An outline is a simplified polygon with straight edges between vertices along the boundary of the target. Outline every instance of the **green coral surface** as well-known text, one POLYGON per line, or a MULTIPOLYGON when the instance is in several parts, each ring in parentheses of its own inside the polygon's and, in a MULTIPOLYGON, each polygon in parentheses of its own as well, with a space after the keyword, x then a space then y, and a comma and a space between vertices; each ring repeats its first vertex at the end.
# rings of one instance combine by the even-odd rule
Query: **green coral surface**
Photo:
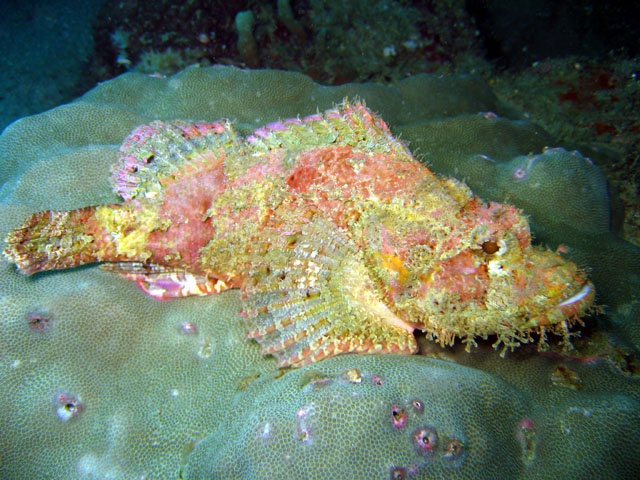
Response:
POLYGON ((530 215, 538 239, 554 247, 562 243, 573 257, 591 271, 604 313, 589 320, 577 354, 540 353, 524 346, 502 358, 485 343, 468 354, 459 348, 443 349, 421 339, 422 356, 340 356, 295 370, 277 370, 274 359, 260 355, 258 345, 244 337, 237 291, 165 302, 152 300, 130 282, 92 266, 25 277, 4 261, 0 266, 0 477, 4 479, 81 479, 392 478, 425 479, 493 478, 518 479, 635 478, 640 468, 640 389, 633 373, 633 356, 638 345, 640 253, 610 230, 609 193, 592 151, 561 150, 550 135, 497 101, 489 87, 478 77, 417 75, 388 86, 370 83, 325 87, 300 74, 267 70, 247 71, 221 66, 206 68, 192 67, 166 79, 130 73, 103 83, 74 102, 13 123, 0 137, 0 234, 5 235, 28 214, 43 209, 68 209, 116 201, 108 182, 123 138, 138 125, 155 120, 213 121, 225 116, 237 122, 244 134, 265 123, 329 108, 346 97, 364 99, 432 170, 465 179, 480 196, 514 203, 530 215))

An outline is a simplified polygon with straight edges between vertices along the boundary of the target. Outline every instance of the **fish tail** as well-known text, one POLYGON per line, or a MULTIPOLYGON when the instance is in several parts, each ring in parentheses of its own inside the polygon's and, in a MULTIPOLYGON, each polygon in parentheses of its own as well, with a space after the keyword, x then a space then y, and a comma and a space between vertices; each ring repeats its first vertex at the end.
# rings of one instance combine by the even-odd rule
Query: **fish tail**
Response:
POLYGON ((23 222, 22 226, 10 232, 6 240, 6 247, 3 253, 6 259, 15 264, 21 273, 28 274, 49 270, 68 268, 88 263, 104 260, 116 255, 108 240, 109 234, 97 219, 96 212, 100 209, 108 208, 116 210, 120 208, 119 204, 110 206, 90 207, 69 211, 59 211, 53 210, 34 213, 23 222))

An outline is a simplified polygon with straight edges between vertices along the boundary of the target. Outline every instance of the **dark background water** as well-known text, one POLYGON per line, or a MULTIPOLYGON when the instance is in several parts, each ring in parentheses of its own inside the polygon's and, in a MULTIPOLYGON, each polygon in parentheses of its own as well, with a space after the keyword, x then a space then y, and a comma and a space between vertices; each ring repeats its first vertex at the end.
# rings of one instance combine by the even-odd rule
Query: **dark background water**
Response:
MULTIPOLYGON (((347 34, 344 26, 365 24, 371 34, 361 37, 363 51, 370 50, 385 39, 379 26, 393 18, 417 10, 424 13, 415 40, 425 42, 421 62, 416 61, 417 54, 403 64, 402 50, 388 63, 374 64, 383 52, 382 44, 371 60, 371 71, 359 72, 338 49, 345 46, 339 43, 323 45, 329 58, 342 56, 344 61, 328 69, 326 57, 304 58, 299 53, 285 59, 288 46, 297 43, 277 20, 267 26, 260 14, 273 14, 276 2, 202 0, 189 2, 162 1, 66 0, 29 1, 4 0, 0 24, 0 129, 19 117, 39 112, 71 100, 101 81, 134 67, 143 49, 162 51, 169 47, 179 54, 196 49, 193 58, 181 58, 173 67, 178 68, 192 60, 243 64, 235 46, 236 32, 232 19, 239 10, 252 9, 257 17, 256 33, 264 66, 302 70, 321 81, 336 83, 362 79, 385 80, 422 70, 439 71, 442 64, 468 49, 488 59, 493 67, 517 69, 547 57, 567 55, 603 56, 610 54, 635 57, 639 50, 640 3, 627 1, 605 2, 582 0, 563 2, 548 0, 461 0, 457 2, 441 2, 424 0, 385 2, 368 1, 363 3, 375 16, 368 18, 357 8, 361 2, 294 0, 291 4, 295 15, 312 35, 311 23, 321 24, 334 37, 347 34), (118 29, 133 32, 128 40, 129 58, 118 58, 118 49, 112 36, 118 29), (138 41, 142 30, 146 40, 138 41), (318 5, 324 6, 324 12, 319 14, 318 5), (313 18, 304 17, 312 12, 313 18)), ((311 35, 306 50, 311 50, 320 39, 311 35)), ((471 68, 468 64, 455 66, 458 71, 471 68)))

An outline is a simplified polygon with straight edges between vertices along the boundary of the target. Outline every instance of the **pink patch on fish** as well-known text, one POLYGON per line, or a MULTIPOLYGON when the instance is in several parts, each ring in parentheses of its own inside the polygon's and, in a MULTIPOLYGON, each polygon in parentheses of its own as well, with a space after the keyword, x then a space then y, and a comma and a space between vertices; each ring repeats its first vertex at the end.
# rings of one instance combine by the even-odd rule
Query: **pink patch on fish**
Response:
POLYGON ((204 134, 210 131, 215 132, 213 133, 219 134, 224 132, 224 126, 217 122, 212 123, 198 123, 194 124, 195 129, 201 134, 204 134))
POLYGON ((282 123, 278 121, 279 122, 273 122, 266 125, 266 128, 272 131, 286 131, 287 127, 282 123))
POLYGON ((263 138, 267 138, 270 135, 271 131, 263 127, 257 129, 253 132, 254 134, 263 138))

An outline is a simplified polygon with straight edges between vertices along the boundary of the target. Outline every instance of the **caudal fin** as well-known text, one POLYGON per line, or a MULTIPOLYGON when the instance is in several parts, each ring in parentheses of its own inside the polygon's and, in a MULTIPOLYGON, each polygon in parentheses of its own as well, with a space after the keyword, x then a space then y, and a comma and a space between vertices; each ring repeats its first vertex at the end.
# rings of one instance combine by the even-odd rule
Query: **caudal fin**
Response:
POLYGON ((96 207, 88 207, 82 209, 70 211, 44 211, 33 214, 24 221, 21 227, 10 232, 6 240, 6 247, 3 253, 6 259, 15 264, 20 272, 26 274, 31 274, 42 271, 68 268, 101 260, 109 253, 105 251, 105 243, 95 220, 96 207))

